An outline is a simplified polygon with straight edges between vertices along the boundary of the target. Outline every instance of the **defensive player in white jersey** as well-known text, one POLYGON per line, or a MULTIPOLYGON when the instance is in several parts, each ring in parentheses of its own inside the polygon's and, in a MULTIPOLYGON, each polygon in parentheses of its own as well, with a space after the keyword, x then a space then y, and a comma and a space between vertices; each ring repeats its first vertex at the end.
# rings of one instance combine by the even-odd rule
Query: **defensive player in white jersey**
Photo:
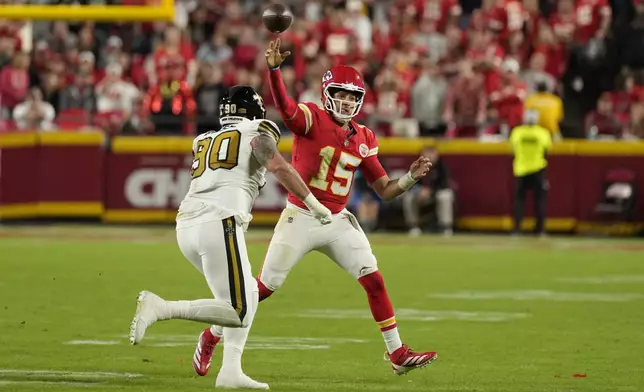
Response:
MULTIPOLYGON (((137 310, 131 325, 130 340, 132 344, 140 343, 147 329, 156 321, 172 319, 185 319, 225 327, 224 360, 216 381, 217 387, 268 389, 268 385, 253 380, 244 374, 241 368, 241 357, 258 304, 258 287, 251 270, 243 234, 252 218, 251 210, 259 191, 266 181, 265 174, 267 170, 273 173, 284 187, 303 201, 323 225, 331 222, 331 212, 314 197, 298 174, 279 153, 276 146, 280 137, 279 129, 274 123, 265 119, 265 110, 262 99, 250 86, 234 86, 220 102, 220 129, 198 136, 193 143, 192 181, 188 192, 181 204, 177 216, 177 240, 182 253, 205 277, 215 298, 186 301, 167 301, 150 291, 142 291, 137 298, 137 310)), ((201 364, 198 359, 203 348, 199 344, 193 365, 196 372, 206 374, 211 362, 201 364)))

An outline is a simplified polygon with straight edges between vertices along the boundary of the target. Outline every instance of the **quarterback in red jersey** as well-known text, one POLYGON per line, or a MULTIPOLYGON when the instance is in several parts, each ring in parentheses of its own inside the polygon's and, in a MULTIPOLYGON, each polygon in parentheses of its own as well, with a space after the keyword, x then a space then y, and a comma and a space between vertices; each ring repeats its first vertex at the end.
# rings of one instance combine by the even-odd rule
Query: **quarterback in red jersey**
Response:
POLYGON ((319 250, 359 281, 366 291, 371 311, 382 332, 393 371, 398 375, 428 364, 437 358, 436 352, 412 352, 400 339, 392 305, 367 238, 353 215, 345 209, 355 172, 359 167, 376 193, 384 200, 391 200, 402 194, 428 173, 431 165, 428 159, 422 156, 412 164, 408 173, 399 179, 391 180, 378 160, 378 142, 373 132, 352 120, 360 111, 365 94, 364 82, 357 70, 347 66, 334 66, 322 76, 322 107, 309 103, 297 103, 289 97, 281 77, 279 66, 290 53, 281 53, 279 40, 270 43, 266 55, 271 93, 285 123, 294 134, 292 165, 308 184, 315 197, 334 214, 332 223, 323 227, 315 222, 306 207, 291 195, 276 227, 258 281, 261 301, 269 296, 282 285, 290 271, 303 256, 313 250, 319 250))
MULTIPOLYGON (((414 352, 402 343, 398 331, 393 308, 368 240, 355 218, 345 207, 355 171, 360 167, 376 193, 385 200, 390 200, 405 192, 429 172, 431 164, 427 158, 421 157, 412 164, 408 173, 399 179, 391 181, 377 158, 378 144, 372 131, 354 122, 353 117, 359 113, 365 93, 362 77, 354 68, 336 65, 322 76, 322 108, 310 103, 297 103, 287 95, 279 67, 290 52, 281 53, 279 40, 271 42, 266 54, 270 86, 275 103, 289 129, 295 134, 293 150, 292 165, 308 185, 316 198, 333 213, 332 222, 324 226, 318 224, 306 207, 291 195, 275 229, 258 281, 259 301, 268 297, 283 284, 288 273, 303 256, 313 250, 321 251, 360 282, 366 291, 372 315, 379 326, 387 348, 387 357, 395 374, 403 374, 428 364, 437 358, 436 352, 414 352)), ((214 346, 220 339, 217 327, 203 332, 211 337, 208 347, 214 346)))

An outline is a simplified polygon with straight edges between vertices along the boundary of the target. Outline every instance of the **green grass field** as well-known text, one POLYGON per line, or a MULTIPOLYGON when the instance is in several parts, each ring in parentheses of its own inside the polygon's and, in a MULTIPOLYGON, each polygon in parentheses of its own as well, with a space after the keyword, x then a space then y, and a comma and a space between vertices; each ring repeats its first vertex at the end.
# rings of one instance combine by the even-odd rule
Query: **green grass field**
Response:
MULTIPOLYGON (((491 392, 584 391, 644 391, 644 242, 635 240, 607 240, 560 237, 542 239, 462 235, 451 238, 433 237, 410 238, 400 235, 375 235, 370 238, 396 309, 402 339, 414 349, 439 351, 439 359, 434 364, 403 377, 394 376, 383 358, 384 344, 370 315, 363 289, 346 274, 320 254, 309 254, 293 271, 283 288, 260 306, 244 358, 245 373, 279 391, 487 391, 491 392)), ((19 227, 0 227, 0 391, 205 391, 213 389, 222 349, 218 348, 208 377, 196 377, 190 365, 196 339, 203 326, 183 320, 154 324, 141 346, 131 347, 126 338, 135 307, 135 297, 141 289, 149 289, 168 299, 195 299, 211 295, 202 277, 182 257, 176 245, 173 228, 131 228, 79 226, 19 227)), ((247 237, 254 270, 258 272, 271 232, 250 229, 247 237)))

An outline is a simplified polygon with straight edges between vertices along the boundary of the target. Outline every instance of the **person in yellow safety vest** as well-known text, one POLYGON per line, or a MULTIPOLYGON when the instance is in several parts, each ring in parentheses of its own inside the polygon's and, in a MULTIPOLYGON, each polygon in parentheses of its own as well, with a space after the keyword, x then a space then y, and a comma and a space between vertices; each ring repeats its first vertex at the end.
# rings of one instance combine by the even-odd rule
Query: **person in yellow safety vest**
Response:
POLYGON ((548 183, 546 178, 547 154, 552 146, 551 132, 539 125, 539 114, 534 110, 526 110, 524 114, 524 124, 513 129, 509 140, 514 154, 513 171, 516 181, 516 187, 514 211, 514 234, 519 233, 523 217, 526 194, 528 190, 533 191, 536 223, 534 230, 535 234, 545 235, 545 224, 548 183))

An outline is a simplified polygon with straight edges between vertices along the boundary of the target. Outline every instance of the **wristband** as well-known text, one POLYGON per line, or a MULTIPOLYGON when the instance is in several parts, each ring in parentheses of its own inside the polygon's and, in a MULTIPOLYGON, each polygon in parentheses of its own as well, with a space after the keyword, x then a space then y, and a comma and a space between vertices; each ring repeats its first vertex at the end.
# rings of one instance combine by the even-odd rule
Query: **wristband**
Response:
POLYGON ((280 65, 277 65, 277 66, 273 68, 269 67, 269 70, 272 71, 278 70, 280 69, 280 65))
POLYGON ((397 182, 398 187, 404 191, 408 190, 416 184, 417 180, 413 179, 411 172, 407 172, 405 175, 398 179, 398 184, 397 182))
POLYGON ((312 193, 310 193, 302 200, 303 202, 311 212, 315 211, 319 211, 323 206, 312 193))

